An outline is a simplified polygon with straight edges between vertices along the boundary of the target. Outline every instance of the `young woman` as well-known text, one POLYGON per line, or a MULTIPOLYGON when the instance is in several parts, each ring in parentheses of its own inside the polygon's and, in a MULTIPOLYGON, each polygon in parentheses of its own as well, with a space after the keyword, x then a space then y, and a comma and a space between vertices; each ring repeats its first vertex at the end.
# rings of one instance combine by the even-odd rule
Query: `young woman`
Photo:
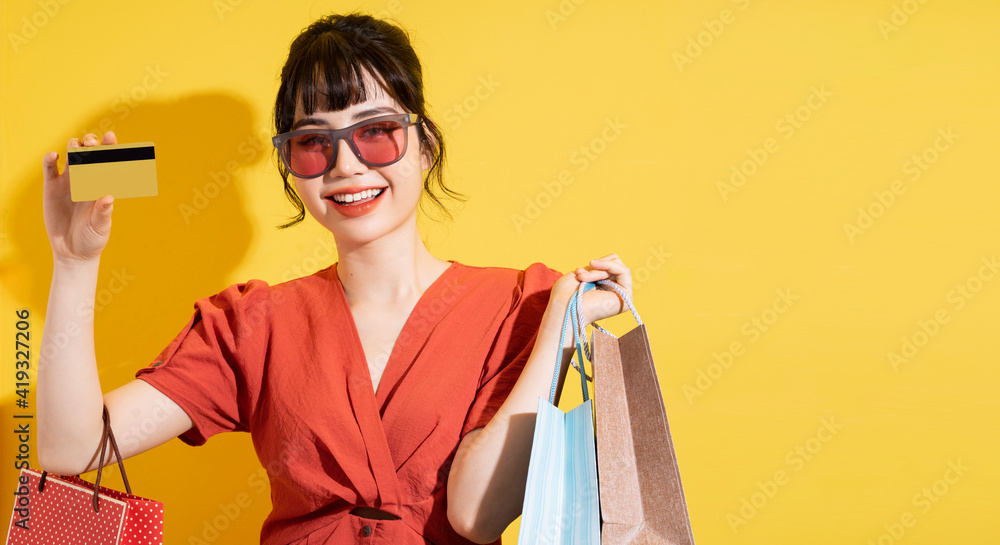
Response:
MULTIPOLYGON (((248 431, 271 482, 273 510, 263 525, 261 542, 270 544, 368 541, 399 544, 495 542, 521 509, 538 397, 546 397, 556 365, 566 366, 571 351, 565 346, 563 362, 554 361, 567 302, 580 282, 609 278, 631 290, 630 270, 613 254, 563 276, 537 263, 524 270, 474 267, 438 259, 425 248, 417 229, 417 209, 422 196, 439 203, 444 144, 440 130, 426 114, 420 64, 403 30, 362 14, 324 17, 305 30, 292 44, 274 110, 275 137, 286 194, 300 212, 291 224, 310 214, 334 235, 340 262, 311 275, 274 286, 254 279, 197 302, 192 320, 137 379, 104 395, 98 379, 91 319, 80 322, 76 312, 94 300, 100 255, 109 239, 113 199, 110 195, 93 202, 71 203, 68 172, 58 172, 56 151, 44 156, 44 217, 54 256, 54 267, 38 381, 39 457, 44 468, 58 474, 75 474, 95 468, 104 404, 116 429, 128 430, 140 422, 160 422, 154 433, 124 441, 124 456, 135 455, 175 437, 195 446, 222 431, 248 431), (79 330, 60 347, 49 341, 52 332, 79 330)), ((587 323, 621 312, 621 302, 613 292, 595 291, 585 294, 582 311, 587 323)), ((69 147, 117 143, 114 133, 69 140, 69 147)))

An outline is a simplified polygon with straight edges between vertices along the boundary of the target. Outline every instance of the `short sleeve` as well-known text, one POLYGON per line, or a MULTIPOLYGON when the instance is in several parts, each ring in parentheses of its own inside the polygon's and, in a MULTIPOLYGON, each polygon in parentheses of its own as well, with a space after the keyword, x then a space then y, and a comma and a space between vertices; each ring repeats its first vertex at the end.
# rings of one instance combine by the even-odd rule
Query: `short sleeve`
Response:
POLYGON ((268 297, 269 287, 263 281, 253 280, 245 284, 237 284, 216 295, 196 302, 194 315, 177 337, 168 345, 150 365, 138 371, 136 377, 150 384, 180 406, 192 420, 193 427, 179 437, 189 445, 202 445, 212 435, 227 431, 245 431, 249 430, 250 412, 256 391, 254 387, 258 355, 266 344, 271 311, 268 297))
POLYGON ((461 433, 463 437, 468 432, 486 425, 505 401, 520 375, 533 349, 542 318, 548 303, 552 286, 562 274, 537 262, 521 272, 510 311, 502 323, 486 361, 474 401, 469 411, 461 433))

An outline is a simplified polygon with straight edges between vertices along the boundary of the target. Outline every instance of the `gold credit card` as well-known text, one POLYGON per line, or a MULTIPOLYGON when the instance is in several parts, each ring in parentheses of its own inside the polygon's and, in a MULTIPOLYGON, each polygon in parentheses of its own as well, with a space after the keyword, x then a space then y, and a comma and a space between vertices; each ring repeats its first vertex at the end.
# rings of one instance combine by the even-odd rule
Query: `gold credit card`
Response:
POLYGON ((71 197, 74 202, 92 201, 109 194, 116 199, 121 198, 153 196, 157 195, 157 189, 154 144, 150 142, 138 143, 67 148, 67 165, 70 173, 71 197))

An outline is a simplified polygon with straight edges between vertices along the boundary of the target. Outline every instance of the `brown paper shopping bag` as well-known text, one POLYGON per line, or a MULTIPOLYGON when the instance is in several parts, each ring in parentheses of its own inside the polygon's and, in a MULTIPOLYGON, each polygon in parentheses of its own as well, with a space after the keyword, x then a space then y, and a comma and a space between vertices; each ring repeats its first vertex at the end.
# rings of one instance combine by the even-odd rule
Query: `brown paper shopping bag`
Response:
POLYGON ((676 457, 646 329, 633 309, 633 313, 640 325, 620 338, 598 329, 593 334, 594 393, 596 422, 597 454, 602 525, 602 545, 642 544, 659 545, 694 545, 694 540, 676 457))

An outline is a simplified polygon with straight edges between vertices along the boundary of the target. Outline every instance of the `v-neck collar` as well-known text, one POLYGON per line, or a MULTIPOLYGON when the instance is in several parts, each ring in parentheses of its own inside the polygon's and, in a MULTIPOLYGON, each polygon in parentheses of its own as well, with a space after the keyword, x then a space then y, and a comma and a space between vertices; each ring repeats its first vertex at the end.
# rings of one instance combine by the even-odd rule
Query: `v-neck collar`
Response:
POLYGON ((447 280, 461 265, 452 260, 449 266, 424 290, 411 310, 394 342, 376 390, 371 378, 371 373, 354 317, 349 305, 344 288, 337 271, 339 263, 333 265, 330 270, 346 320, 351 337, 350 348, 352 353, 347 357, 352 372, 364 375, 368 390, 372 396, 380 415, 384 409, 390 391, 394 391, 406 369, 403 364, 417 347, 411 342, 401 346, 399 340, 404 339, 419 339, 425 337, 427 330, 437 323, 443 308, 434 308, 428 301, 436 300, 447 284, 447 280), (414 323, 416 316, 424 317, 418 323, 414 323))
POLYGON ((395 462, 392 457, 382 416, 387 399, 387 392, 395 389, 405 371, 402 360, 411 357, 417 343, 411 342, 400 348, 399 339, 422 338, 436 324, 447 305, 434 305, 427 302, 437 299, 447 280, 460 265, 452 261, 450 266, 438 276, 421 295, 408 316, 395 342, 380 381, 378 393, 374 391, 371 375, 353 316, 335 265, 330 268, 336 296, 339 301, 349 335, 353 335, 346 344, 347 353, 345 359, 348 395, 365 447, 379 496, 378 503, 372 507, 394 511, 400 500, 400 491, 395 462), (426 316, 418 324, 412 324, 414 316, 426 316), (384 389, 382 384, 391 384, 384 389))

